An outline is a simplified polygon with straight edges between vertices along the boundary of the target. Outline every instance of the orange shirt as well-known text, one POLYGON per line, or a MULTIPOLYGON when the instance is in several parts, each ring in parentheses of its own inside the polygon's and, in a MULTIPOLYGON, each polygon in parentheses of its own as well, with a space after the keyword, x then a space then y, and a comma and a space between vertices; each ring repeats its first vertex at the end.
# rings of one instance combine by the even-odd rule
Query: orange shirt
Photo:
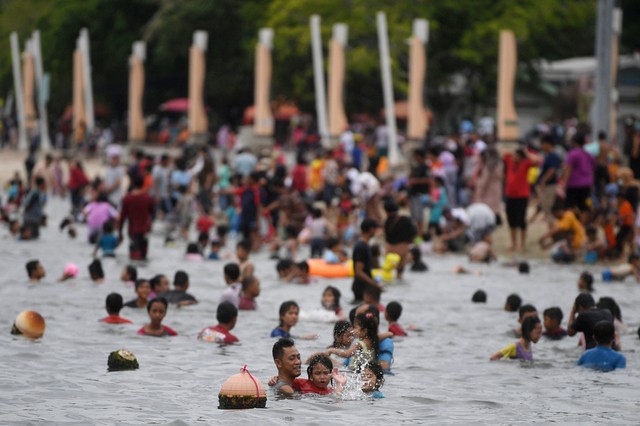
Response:
POLYGON ((621 225, 626 226, 634 226, 634 215, 632 207, 628 200, 622 200, 618 206, 618 216, 621 225))

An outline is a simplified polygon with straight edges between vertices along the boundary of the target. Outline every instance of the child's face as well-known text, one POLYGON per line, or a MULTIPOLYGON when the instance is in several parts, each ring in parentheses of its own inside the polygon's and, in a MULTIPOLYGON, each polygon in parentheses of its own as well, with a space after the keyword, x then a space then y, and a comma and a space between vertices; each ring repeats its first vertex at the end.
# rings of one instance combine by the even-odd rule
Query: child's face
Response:
POLYGON ((156 324, 160 324, 164 318, 166 314, 166 310, 165 305, 159 302, 155 302, 157 303, 153 303, 148 313, 152 323, 156 324))
POLYGON ((558 321, 549 317, 550 316, 544 316, 543 320, 544 328, 547 332, 552 332, 556 330, 559 326, 558 321))
POLYGON ((298 320, 299 311, 297 307, 292 307, 283 315, 282 320, 283 324, 292 327, 296 325, 298 320))
POLYGON ((330 290, 326 290, 322 295, 322 306, 328 309, 333 308, 335 305, 335 298, 333 294, 330 290))
POLYGON ((365 368, 362 373, 361 380, 363 381, 362 388, 361 388, 363 392, 368 393, 375 391, 377 387, 377 380, 376 376, 370 368, 365 368))
POLYGON ((362 328, 360 323, 358 322, 357 321, 354 325, 353 330, 353 335, 358 338, 362 339, 366 337, 366 330, 363 328, 362 328))
POLYGON ((237 247, 236 250, 236 254, 237 258, 241 261, 243 261, 247 260, 248 256, 248 254, 246 250, 242 247, 237 247))
POLYGON ((159 282, 156 287, 156 294, 160 294, 164 292, 169 291, 169 286, 170 286, 168 278, 166 276, 162 276, 159 282))
POLYGON ((122 270, 121 277, 120 276, 121 280, 122 281, 126 282, 131 280, 128 273, 127 268, 125 268, 122 270))
POLYGON ((278 271, 279 278, 284 278, 288 277, 292 270, 291 268, 288 268, 279 270, 278 271))
POLYGON ((339 336, 337 340, 340 345, 344 347, 349 347, 353 341, 354 339, 354 333, 353 328, 349 327, 339 336))
POLYGON ((144 299, 148 299, 151 290, 149 282, 145 282, 136 288, 136 293, 140 298, 144 299))
POLYGON ((40 279, 44 277, 45 277, 46 273, 44 268, 42 264, 40 263, 38 263, 36 269, 34 273, 34 278, 36 279, 40 279))
POLYGON ((314 385, 321 389, 326 389, 331 382, 331 376, 332 378, 331 370, 321 363, 318 363, 313 366, 310 379, 314 385))
POLYGON ((542 324, 538 323, 532 331, 530 336, 531 338, 531 342, 536 343, 538 342, 542 334, 542 324))

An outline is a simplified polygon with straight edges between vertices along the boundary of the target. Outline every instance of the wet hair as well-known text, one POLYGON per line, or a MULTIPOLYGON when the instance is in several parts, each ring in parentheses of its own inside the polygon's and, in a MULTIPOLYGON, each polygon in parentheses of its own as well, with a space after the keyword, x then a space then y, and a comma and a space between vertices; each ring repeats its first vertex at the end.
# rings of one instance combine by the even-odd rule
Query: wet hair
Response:
POLYGON ((38 266, 39 262, 39 260, 32 260, 26 263, 26 268, 29 278, 31 278, 33 274, 36 270, 38 266))
POLYGON ((233 321, 238 315, 238 309, 230 302, 226 301, 219 304, 217 308, 217 312, 216 317, 217 321, 221 324, 227 324, 233 321))
POLYGON ((379 347, 378 326, 378 322, 375 317, 370 311, 365 313, 360 313, 355 316, 354 325, 356 324, 366 331, 366 336, 371 342, 371 348, 374 352, 374 358, 377 358, 378 354, 379 347))
POLYGON ((619 306, 613 298, 609 297, 601 297, 597 303, 597 307, 600 309, 606 309, 610 311, 614 318, 618 320, 618 321, 622 321, 621 311, 619 306))
POLYGON ((187 286, 189 283, 189 277, 187 273, 184 271, 180 270, 175 273, 174 278, 174 287, 182 287, 180 288, 187 286))
POLYGON ((550 307, 552 308, 548 308, 543 311, 543 317, 548 317, 553 320, 557 320, 559 325, 561 323, 563 318, 563 314, 562 310, 558 307, 550 307))
POLYGON ((340 240, 334 237, 329 237, 326 242, 326 246, 330 249, 340 245, 340 240))
POLYGON ((302 261, 295 264, 298 269, 305 273, 309 273, 309 266, 307 262, 306 261, 302 261))
POLYGON ((578 308, 583 308, 587 309, 592 307, 595 306, 595 301, 592 295, 588 293, 581 293, 576 297, 575 302, 575 306, 578 308))
POLYGON ((110 221, 104 222, 102 230, 104 234, 111 234, 113 231, 113 223, 110 221))
POLYGON ((242 240, 237 243, 236 248, 241 248, 248 252, 249 253, 251 249, 251 244, 249 241, 245 240, 242 240))
POLYGON ((123 307, 123 300, 122 296, 118 293, 110 293, 106 299, 106 309, 109 314, 118 314, 123 307))
POLYGON ((94 259, 88 266, 88 270, 91 278, 92 280, 96 280, 103 279, 105 276, 101 261, 98 259, 94 259))
POLYGON ((163 297, 157 297, 157 298, 150 300, 147 304, 147 312, 150 312, 151 308, 154 303, 160 303, 164 305, 166 311, 168 308, 168 304, 167 300, 163 297))
POLYGON ((512 294, 507 297, 505 305, 505 310, 509 311, 510 312, 516 312, 520 308, 522 301, 519 295, 515 294, 512 294))
POLYGON ((533 331, 537 324, 540 324, 540 319, 536 316, 530 316, 532 317, 528 317, 523 321, 522 326, 522 336, 525 340, 526 341, 531 341, 531 332, 533 331))
POLYGON ((295 307, 299 312, 299 306, 295 301, 291 300, 290 301, 286 301, 281 304, 279 310, 279 325, 281 328, 283 324, 282 317, 293 307, 295 307))
POLYGON ((327 286, 323 292, 323 296, 326 292, 331 292, 334 298, 334 304, 332 308, 336 309, 340 307, 340 303, 341 293, 338 289, 332 286, 327 286))
POLYGON ((274 360, 282 358, 285 348, 295 347, 295 342, 290 338, 279 338, 274 344, 272 350, 272 356, 274 360))
POLYGON ((537 310, 534 306, 530 304, 525 304, 527 305, 523 305, 518 309, 519 319, 522 319, 525 314, 528 313, 533 312, 537 312, 537 310))
POLYGON ((593 336, 598 345, 610 345, 615 337, 615 328, 613 323, 609 321, 604 320, 597 322, 594 327, 593 332, 593 336))
POLYGON ((352 326, 351 322, 346 320, 340 320, 342 321, 337 321, 334 326, 333 333, 334 343, 333 341, 332 347, 337 347, 338 345, 338 340, 343 334, 349 330, 352 326))
POLYGON ((243 278, 243 279, 241 283, 241 287, 243 292, 254 282, 258 280, 257 279, 254 275, 243 278))
POLYGON ((585 272, 582 272, 579 278, 581 280, 586 284, 587 290, 587 291, 592 292, 593 290, 593 285, 594 279, 593 275, 589 272, 587 271, 583 271, 585 272))
POLYGON ((421 258, 422 254, 419 247, 412 247, 410 250, 413 259, 413 263, 410 269, 415 272, 423 272, 428 270, 428 266, 423 262, 421 258))
POLYGON ((309 379, 311 379, 313 369, 316 364, 321 364, 327 368, 328 368, 330 372, 333 370, 333 364, 330 358, 325 355, 319 354, 321 355, 316 355, 311 359, 307 368, 307 374, 309 379))
POLYGON ((383 385, 385 380, 384 379, 384 371, 380 364, 376 361, 366 363, 362 369, 370 369, 372 373, 376 376, 376 385, 374 389, 376 391, 380 389, 383 385))
POLYGON ((520 274, 529 274, 530 270, 530 267, 528 263, 526 262, 520 262, 518 266, 518 270, 520 274))
POLYGON ((229 263, 224 266, 223 271, 225 276, 227 276, 230 280, 235 281, 239 280, 240 274, 240 269, 237 263, 229 263))
POLYGON ((401 304, 399 302, 393 301, 388 303, 385 309, 385 311, 388 315, 389 319, 392 321, 397 321, 401 315, 403 309, 401 304))
POLYGON ((482 290, 478 290, 473 294, 472 298, 472 302, 477 303, 486 303, 487 299, 487 293, 482 290))
POLYGON ((149 283, 149 281, 148 280, 144 278, 140 278, 135 281, 135 290, 138 290, 140 286, 141 286, 145 283, 149 283))
POLYGON ((186 254, 200 254, 200 249, 197 243, 195 243, 191 242, 193 243, 188 243, 186 250, 186 254))
POLYGON ((364 290, 362 294, 370 296, 377 302, 379 302, 381 297, 381 290, 377 287, 372 286, 368 285, 364 290))
POLYGON ((129 277, 131 281, 137 281, 137 269, 135 266, 131 265, 126 265, 125 268, 129 277))

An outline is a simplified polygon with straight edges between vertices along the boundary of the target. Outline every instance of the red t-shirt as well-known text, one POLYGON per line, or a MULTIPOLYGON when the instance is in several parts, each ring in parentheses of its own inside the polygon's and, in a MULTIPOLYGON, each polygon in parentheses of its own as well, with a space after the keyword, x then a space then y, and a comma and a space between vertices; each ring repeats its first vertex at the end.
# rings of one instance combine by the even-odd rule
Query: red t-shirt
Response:
POLYGON ((141 234, 146 234, 151 230, 152 220, 152 216, 154 209, 154 203, 151 197, 146 193, 130 193, 124 197, 121 209, 120 231, 124 227, 124 222, 128 220, 128 235, 141 234))
POLYGON ((215 224, 212 218, 208 216, 204 215, 199 217, 196 223, 196 227, 199 233, 208 233, 212 226, 215 224))
POLYGON ((323 389, 316 386, 311 380, 307 379, 299 378, 295 378, 291 387, 295 390, 301 392, 305 394, 308 393, 312 393, 324 395, 331 394, 334 390, 330 387, 323 389))
POLYGON ((100 322, 103 322, 109 324, 128 324, 132 323, 131 321, 118 315, 110 315, 100 320, 100 322))
POLYGON ((228 344, 237 342, 240 340, 219 324, 214 327, 206 327, 199 333, 198 337, 199 339, 211 342, 228 344))
POLYGON ((504 158, 506 175, 505 192, 506 197, 511 198, 528 198, 530 195, 530 186, 528 180, 528 171, 533 165, 532 161, 528 158, 518 161, 514 161, 513 157, 508 153, 504 158))
POLYGON ((162 325, 163 332, 161 336, 151 335, 146 332, 144 326, 139 330, 137 334, 140 335, 148 335, 156 337, 173 336, 177 336, 177 332, 176 332, 172 329, 170 327, 162 325))
POLYGON ((305 165, 296 165, 292 172, 292 187, 296 190, 301 193, 305 193, 307 189, 307 171, 305 165))
POLYGON ((257 307, 255 300, 253 299, 248 298, 244 296, 241 296, 238 307, 238 309, 243 310, 255 310, 257 307))
POLYGON ((396 324, 391 324, 389 327, 389 331, 395 336, 407 336, 407 334, 404 330, 399 324, 395 323, 396 324))

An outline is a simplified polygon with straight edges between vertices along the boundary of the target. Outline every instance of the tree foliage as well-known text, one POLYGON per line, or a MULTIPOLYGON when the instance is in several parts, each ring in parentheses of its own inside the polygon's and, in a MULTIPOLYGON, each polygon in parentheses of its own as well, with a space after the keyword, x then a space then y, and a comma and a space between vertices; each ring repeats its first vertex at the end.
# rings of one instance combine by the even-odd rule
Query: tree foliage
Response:
MULTIPOLYGON (((109 108, 115 117, 123 117, 127 107, 128 63, 132 43, 137 40, 147 40, 145 110, 152 113, 162 101, 175 97, 186 97, 188 92, 188 51, 195 29, 209 31, 205 99, 216 122, 239 119, 244 108, 252 103, 254 49, 259 28, 265 26, 275 29, 272 96, 296 100, 303 109, 314 111, 314 95, 310 42, 309 19, 313 13, 321 17, 325 59, 333 24, 343 22, 349 25, 347 57, 346 99, 348 112, 379 111, 382 105, 376 19, 376 11, 386 11, 389 31, 393 79, 396 99, 404 99, 407 93, 408 51, 406 40, 410 37, 413 18, 427 18, 430 24, 427 82, 428 104, 437 111, 451 108, 451 88, 454 77, 467 81, 465 97, 468 105, 491 104, 495 97, 498 32, 507 27, 515 32, 518 44, 519 64, 532 82, 537 79, 534 64, 539 58, 554 59, 593 55, 596 11, 596 0, 408 0, 393 2, 381 0, 145 0, 0 0, 0 97, 12 87, 9 33, 16 30, 23 41, 35 27, 42 31, 44 66, 52 75, 51 111, 59 115, 71 101, 72 54, 80 28, 87 27, 90 31, 95 99, 109 108)), ((629 52, 637 46, 639 8, 635 0, 621 0, 626 13, 623 27, 622 52, 629 52)))

